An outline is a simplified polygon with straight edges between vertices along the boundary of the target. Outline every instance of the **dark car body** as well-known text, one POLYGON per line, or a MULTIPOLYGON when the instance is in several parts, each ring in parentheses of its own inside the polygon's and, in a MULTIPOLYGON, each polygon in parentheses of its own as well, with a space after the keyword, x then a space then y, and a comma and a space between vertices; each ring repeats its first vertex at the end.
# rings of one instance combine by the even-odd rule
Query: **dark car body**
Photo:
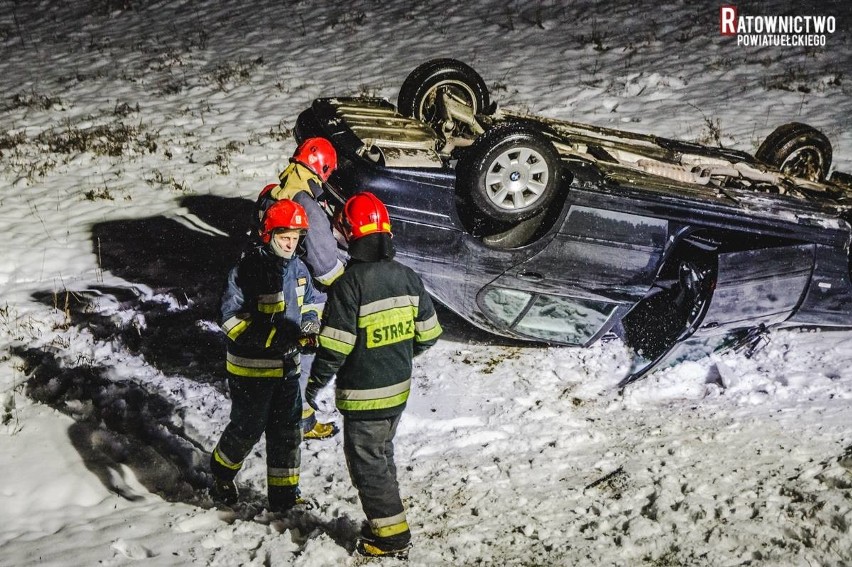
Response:
POLYGON ((627 382, 646 374, 656 364, 693 344, 715 344, 726 338, 752 338, 754 330, 779 325, 852 326, 852 287, 849 262, 850 217, 845 188, 834 185, 786 178, 746 153, 583 125, 509 113, 498 119, 532 124, 548 135, 558 149, 561 168, 559 195, 542 215, 504 233, 527 231, 522 239, 502 240, 504 235, 478 234, 458 196, 458 151, 442 154, 434 149, 438 136, 428 124, 400 115, 390 102, 372 98, 318 99, 297 118, 296 137, 324 136, 333 142, 341 163, 331 180, 338 201, 368 189, 388 206, 399 260, 416 270, 436 299, 475 325, 501 335, 558 345, 586 346, 614 331, 640 354, 641 361, 627 382), (735 163, 740 173, 727 171, 732 181, 708 185, 697 167, 660 173, 670 163, 711 164, 718 172, 735 163))

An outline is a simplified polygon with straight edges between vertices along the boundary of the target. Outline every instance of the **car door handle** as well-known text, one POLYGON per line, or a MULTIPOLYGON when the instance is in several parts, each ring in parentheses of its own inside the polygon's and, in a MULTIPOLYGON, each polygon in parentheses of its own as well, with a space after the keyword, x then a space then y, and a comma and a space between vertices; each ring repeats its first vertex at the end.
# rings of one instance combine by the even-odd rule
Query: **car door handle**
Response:
POLYGON ((518 277, 524 280, 535 282, 539 282, 543 281, 544 277, 543 275, 537 272, 523 271, 518 273, 518 277))

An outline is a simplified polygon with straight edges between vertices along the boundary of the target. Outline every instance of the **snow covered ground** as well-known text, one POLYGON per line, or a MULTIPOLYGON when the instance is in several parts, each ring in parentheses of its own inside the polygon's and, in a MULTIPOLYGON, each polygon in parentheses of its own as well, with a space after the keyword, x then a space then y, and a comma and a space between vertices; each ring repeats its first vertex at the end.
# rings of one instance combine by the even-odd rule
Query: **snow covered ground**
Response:
MULTIPOLYGON (((336 1, 250 2, 104 0, 0 2, 0 234, 0 388, 4 420, 0 440, 0 565, 123 565, 146 559, 154 565, 358 565, 349 552, 363 516, 343 463, 340 439, 304 444, 302 487, 319 505, 312 515, 272 520, 260 509, 266 489, 261 445, 239 478, 248 503, 234 513, 217 512, 203 493, 205 458, 226 423, 228 404, 214 322, 216 294, 241 242, 240 226, 257 191, 275 176, 294 147, 290 130, 298 113, 317 96, 367 94, 394 99, 406 74, 429 57, 450 56, 468 62, 482 74, 497 101, 546 115, 752 151, 778 124, 802 120, 824 131, 834 144, 836 167, 852 172, 852 9, 848 2, 801 3, 764 1, 738 4, 742 14, 836 16, 836 30, 822 47, 741 47, 719 33, 719 3, 560 2, 555 0, 439 2, 336 1)), ((620 394, 614 386, 628 372, 630 356, 617 340, 586 349, 534 348, 486 335, 441 311, 446 333, 437 346, 416 361, 414 392, 396 441, 400 481, 415 539, 410 565, 852 565, 852 331, 775 331, 770 344, 750 359, 728 354, 663 369, 620 394)))

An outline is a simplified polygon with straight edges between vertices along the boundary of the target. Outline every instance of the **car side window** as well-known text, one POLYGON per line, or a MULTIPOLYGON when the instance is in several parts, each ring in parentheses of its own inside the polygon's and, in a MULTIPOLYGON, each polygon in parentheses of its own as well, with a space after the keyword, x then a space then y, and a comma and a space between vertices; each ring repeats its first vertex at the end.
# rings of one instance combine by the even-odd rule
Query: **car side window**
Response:
POLYGON ((568 344, 581 345, 589 341, 608 320, 616 308, 616 304, 605 302, 575 298, 538 294, 498 287, 488 287, 480 296, 480 304, 487 316, 500 325, 517 333, 531 338, 568 344))
POLYGON ((605 324, 616 307, 614 304, 596 301, 544 295, 538 295, 535 301, 515 326, 516 332, 545 340, 551 340, 580 345, 585 343, 605 324))
POLYGON ((482 295, 482 305, 487 314, 498 322, 507 327, 511 326, 526 306, 532 297, 530 293, 498 287, 491 287, 482 295))

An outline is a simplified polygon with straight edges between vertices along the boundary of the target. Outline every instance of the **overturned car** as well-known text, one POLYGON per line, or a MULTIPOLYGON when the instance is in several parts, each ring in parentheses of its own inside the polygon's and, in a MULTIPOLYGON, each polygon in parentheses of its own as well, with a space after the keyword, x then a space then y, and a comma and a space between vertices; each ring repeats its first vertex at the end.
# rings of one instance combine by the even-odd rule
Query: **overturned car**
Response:
POLYGON ((323 136, 333 141, 341 165, 331 180, 338 201, 367 188, 388 204, 399 260, 417 270, 436 299, 473 324, 501 335, 558 345, 584 346, 615 332, 637 352, 637 365, 624 383, 641 378, 662 362, 699 347, 753 346, 769 326, 852 326, 852 288, 849 256, 852 191, 848 175, 830 171, 832 149, 828 138, 812 127, 797 122, 778 127, 754 154, 535 116, 495 107, 482 78, 471 67, 452 59, 436 59, 419 66, 403 82, 396 106, 381 98, 319 98, 297 118, 296 137, 323 136))

